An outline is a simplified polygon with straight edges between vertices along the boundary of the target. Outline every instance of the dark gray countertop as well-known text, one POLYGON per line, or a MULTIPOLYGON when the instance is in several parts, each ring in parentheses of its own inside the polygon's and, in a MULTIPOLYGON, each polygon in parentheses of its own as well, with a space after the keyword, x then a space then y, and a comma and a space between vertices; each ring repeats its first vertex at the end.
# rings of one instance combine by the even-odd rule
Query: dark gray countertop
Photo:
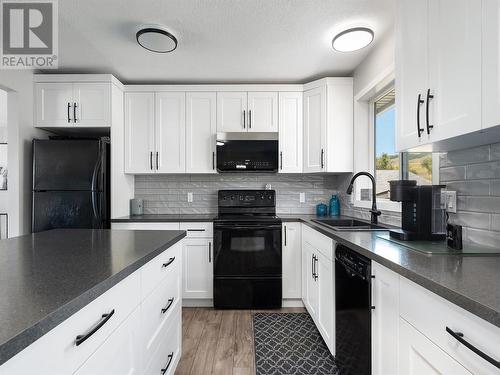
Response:
MULTIPOLYGON (((278 214, 284 222, 302 222, 341 243, 352 248, 360 253, 424 287, 500 328, 500 256, 427 255, 377 237, 376 232, 360 232, 334 231, 311 221, 316 215, 284 214, 278 214)), ((211 221, 214 215, 194 215, 144 215, 145 219, 136 220, 135 217, 125 217, 114 221, 128 222, 141 221, 211 221)))
POLYGON ((184 231, 135 231, 68 229, 57 229, 0 241, 0 365, 92 301, 153 258, 180 240, 186 235, 184 231))
POLYGON ((143 215, 129 216, 125 216, 117 218, 111 220, 111 222, 117 223, 130 222, 210 222, 218 215, 214 214, 145 214, 143 215))

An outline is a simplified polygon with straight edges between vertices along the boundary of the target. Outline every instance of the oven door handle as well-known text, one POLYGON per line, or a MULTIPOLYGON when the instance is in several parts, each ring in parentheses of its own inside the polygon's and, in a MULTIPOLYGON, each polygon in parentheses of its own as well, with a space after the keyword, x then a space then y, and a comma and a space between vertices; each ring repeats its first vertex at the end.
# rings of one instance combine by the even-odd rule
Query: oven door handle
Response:
POLYGON ((272 224, 270 225, 264 225, 259 224, 254 226, 250 225, 232 225, 214 226, 215 230, 264 230, 268 231, 277 230, 281 230, 281 225, 272 224))

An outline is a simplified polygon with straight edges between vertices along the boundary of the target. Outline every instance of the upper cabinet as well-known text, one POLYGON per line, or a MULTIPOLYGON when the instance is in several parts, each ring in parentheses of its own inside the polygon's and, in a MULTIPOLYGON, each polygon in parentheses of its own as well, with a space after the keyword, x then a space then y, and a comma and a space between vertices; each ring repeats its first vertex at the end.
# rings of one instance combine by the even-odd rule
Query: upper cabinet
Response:
POLYGON ((185 92, 152 93, 133 92, 125 94, 125 173, 185 173, 185 92))
POLYGON ((247 131, 258 132, 278 132, 278 92, 217 92, 217 132, 243 132, 247 131))
POLYGON ((107 82, 37 82, 35 85, 35 110, 34 119, 36 127, 109 127, 111 124, 111 83, 107 82))
POLYGON ((279 173, 298 173, 302 172, 303 118, 303 96, 302 92, 279 92, 279 173))
POLYGON ((303 172, 353 172, 353 78, 326 78, 305 85, 303 104, 303 128, 303 172))
POLYGON ((443 141, 481 129, 481 50, 482 26, 481 1, 475 0, 402 0, 397 2, 396 49, 396 60, 397 140, 398 150, 408 150, 431 143, 434 150, 447 147, 443 141))
POLYGON ((215 145, 216 123, 216 93, 212 92, 188 92, 186 95, 186 172, 191 173, 215 173, 215 145))
POLYGON ((482 124, 483 130, 490 127, 500 125, 500 2, 497 0, 483 0, 482 3, 483 18, 482 16, 482 114, 482 124))

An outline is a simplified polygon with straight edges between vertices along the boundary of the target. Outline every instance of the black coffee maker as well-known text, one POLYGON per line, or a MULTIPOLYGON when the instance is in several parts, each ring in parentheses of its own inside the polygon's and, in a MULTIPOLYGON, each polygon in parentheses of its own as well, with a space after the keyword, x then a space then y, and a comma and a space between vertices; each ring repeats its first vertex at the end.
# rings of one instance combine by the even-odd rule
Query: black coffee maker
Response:
POLYGON ((446 186, 442 185, 423 185, 417 186, 416 180, 396 180, 394 181, 389 181, 390 187, 390 201, 397 201, 402 203, 402 225, 401 230, 390 230, 390 237, 400 240, 409 241, 428 240, 432 241, 445 240, 446 236, 446 214, 445 209, 441 204, 441 190, 446 186))

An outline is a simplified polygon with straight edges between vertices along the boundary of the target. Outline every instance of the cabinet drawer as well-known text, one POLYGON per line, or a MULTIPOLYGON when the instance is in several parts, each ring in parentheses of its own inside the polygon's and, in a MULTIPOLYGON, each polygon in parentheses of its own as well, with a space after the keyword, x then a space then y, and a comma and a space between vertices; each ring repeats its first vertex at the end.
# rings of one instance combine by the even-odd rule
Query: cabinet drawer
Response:
POLYGON ((26 373, 47 374, 71 374, 87 360, 95 351, 127 317, 140 302, 140 272, 135 272, 110 289, 62 323, 2 365, 2 374, 22 374, 26 373), (88 333, 100 323, 104 324, 77 347, 76 342, 77 336, 88 333), (107 314, 114 312, 106 321, 102 314, 107 314))
POLYGON ((126 374, 131 375, 140 374, 141 357, 139 348, 140 330, 141 330, 140 321, 139 306, 131 314, 111 335, 104 343, 78 370, 74 375, 101 375, 126 374), (120 358, 120 360, 115 359, 120 358))
POLYGON ((141 295, 142 299, 148 296, 159 284, 159 283, 169 275, 177 275, 174 277, 179 277, 181 263, 182 247, 182 241, 180 241, 153 259, 141 268, 141 273, 142 282, 141 291, 141 295))
POLYGON ((160 343, 157 349, 154 353, 149 363, 146 367, 145 375, 155 375, 162 374, 163 369, 167 368, 163 375, 173 374, 181 356, 181 308, 179 303, 172 313, 172 318, 168 320, 164 330, 160 334, 160 343))
POLYGON ((149 362, 155 350, 159 345, 161 341, 169 322, 176 318, 177 306, 181 304, 180 287, 180 268, 168 275, 160 284, 141 304, 141 328, 143 351, 146 364, 149 362))
POLYGON ((198 222, 186 223, 180 222, 180 230, 185 230, 187 233, 187 237, 193 238, 198 237, 209 238, 213 237, 213 223, 209 222, 198 222))
POLYGON ((179 230, 179 223, 167 223, 155 222, 157 223, 151 222, 129 222, 125 223, 112 223, 112 229, 121 230, 179 230))
POLYGON ((473 373, 482 374, 498 374, 500 370, 460 343, 445 330, 448 326, 452 331, 464 333, 462 338, 481 351, 498 361, 500 360, 500 329, 427 290, 406 279, 401 278, 400 285, 400 315, 425 335, 443 350, 473 373))
POLYGON ((302 237, 303 241, 307 242, 312 245, 315 249, 319 251, 326 257, 330 260, 334 260, 334 247, 333 245, 334 241, 330 238, 304 224, 302 226, 302 237))

